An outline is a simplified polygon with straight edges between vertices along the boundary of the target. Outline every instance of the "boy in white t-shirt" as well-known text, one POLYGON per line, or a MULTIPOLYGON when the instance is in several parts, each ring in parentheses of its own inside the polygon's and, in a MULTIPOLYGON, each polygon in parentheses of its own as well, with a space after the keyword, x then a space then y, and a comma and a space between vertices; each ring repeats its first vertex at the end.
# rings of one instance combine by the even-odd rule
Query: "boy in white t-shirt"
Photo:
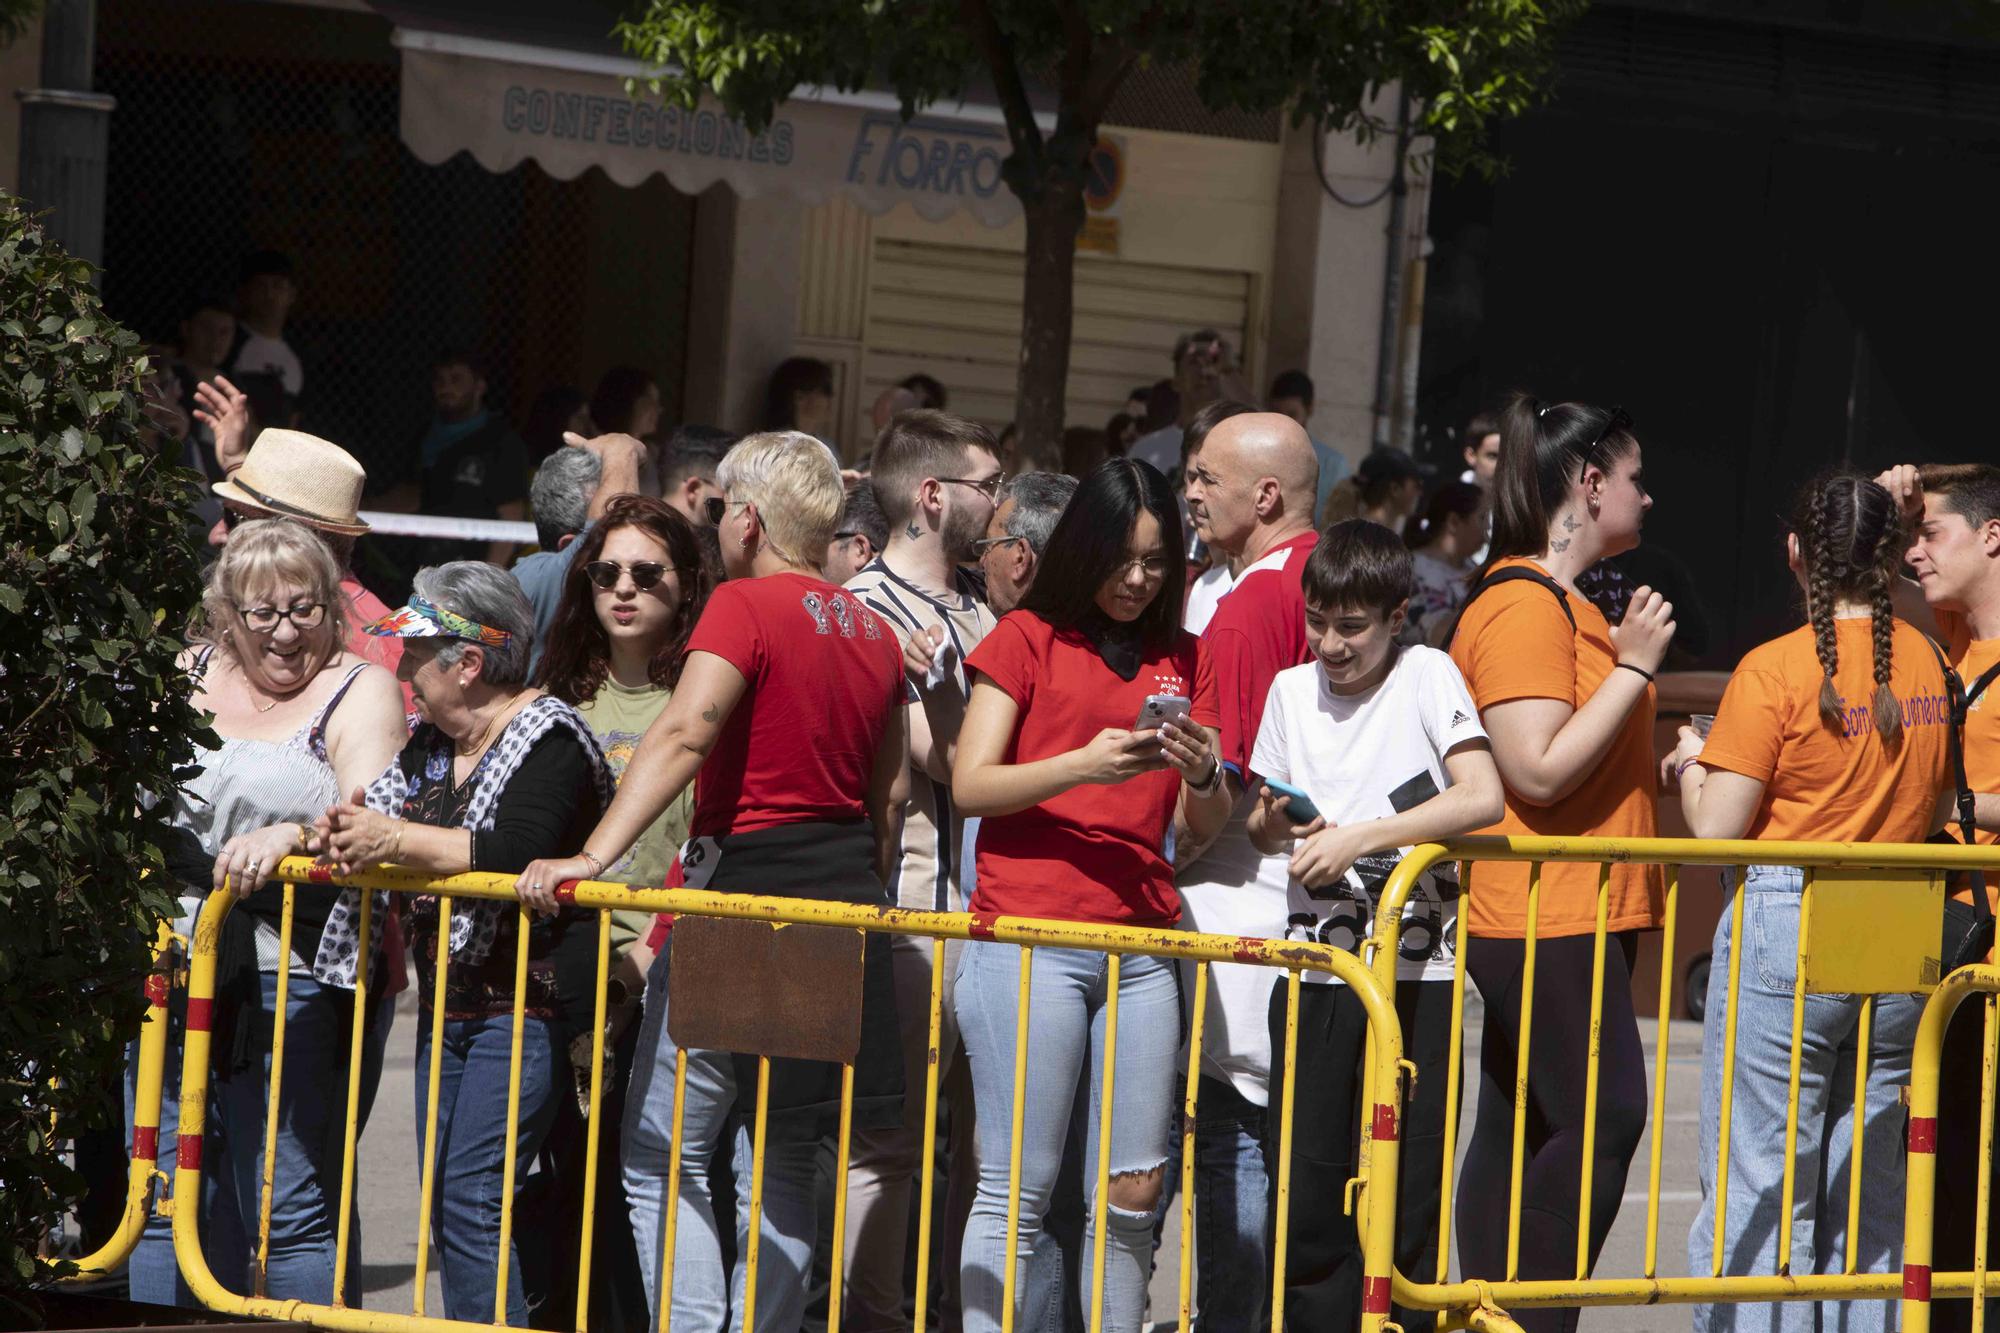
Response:
MULTIPOLYGON (((1449 655, 1424 646, 1396 646, 1414 584, 1411 557, 1394 533, 1368 521, 1335 524, 1321 538, 1302 571, 1312 663, 1281 671, 1273 681, 1250 763, 1255 774, 1305 791, 1320 817, 1296 826, 1284 810, 1288 798, 1266 785, 1249 819, 1250 838, 1266 855, 1291 851, 1288 934, 1355 951, 1372 930, 1374 906, 1395 865, 1412 846, 1486 828, 1502 817, 1503 787, 1469 690, 1449 655)), ((1352 1328, 1360 1321, 1362 1256, 1354 1222, 1337 1204, 1355 1171, 1359 1130, 1356 1104, 1367 1023, 1361 1004, 1327 974, 1306 973, 1299 1009, 1289 1246, 1284 1288, 1286 1327, 1352 1328)), ((1425 873, 1404 909, 1396 1000, 1408 1057, 1419 1071, 1404 1121, 1395 1262, 1406 1275, 1427 1275, 1434 1267, 1458 890, 1451 866, 1425 873)), ((1287 992, 1281 986, 1271 1000, 1272 1050, 1282 1050, 1287 992)), ((1411 1333, 1435 1327, 1435 1315, 1398 1308, 1393 1318, 1411 1333)), ((1269 1140, 1276 1150, 1282 1073, 1274 1059, 1269 1140)))

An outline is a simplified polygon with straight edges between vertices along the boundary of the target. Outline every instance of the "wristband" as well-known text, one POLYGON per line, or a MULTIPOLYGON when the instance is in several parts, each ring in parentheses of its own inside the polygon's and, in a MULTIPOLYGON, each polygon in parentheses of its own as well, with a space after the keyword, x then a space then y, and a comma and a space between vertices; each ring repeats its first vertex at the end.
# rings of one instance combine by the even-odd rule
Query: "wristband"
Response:
POLYGON ((1675 770, 1675 776, 1677 780, 1681 778, 1689 768, 1697 765, 1701 762, 1698 755, 1689 758, 1677 766, 1675 770))
POLYGON ((1654 673, 1636 665, 1624 662, 1617 662, 1614 669, 1623 669, 1631 671, 1643 677, 1647 682, 1651 683, 1655 681, 1654 673))
POLYGON ((1213 766, 1210 774, 1200 782, 1188 782, 1189 789, 1198 794, 1205 795, 1216 789, 1220 782, 1223 770, 1223 766, 1218 756, 1211 754, 1211 761, 1213 766))
POLYGON ((601 879, 605 871, 605 863, 596 855, 586 849, 579 852, 579 859, 584 859, 590 864, 593 877, 601 879))

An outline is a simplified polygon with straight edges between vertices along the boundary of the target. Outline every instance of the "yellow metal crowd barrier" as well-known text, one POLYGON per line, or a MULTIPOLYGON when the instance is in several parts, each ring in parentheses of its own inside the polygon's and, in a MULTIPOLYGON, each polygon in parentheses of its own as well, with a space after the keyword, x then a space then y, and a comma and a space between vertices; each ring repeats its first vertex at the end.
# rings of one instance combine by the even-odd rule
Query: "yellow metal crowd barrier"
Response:
MULTIPOLYGON (((762 922, 776 931, 801 928, 925 937, 937 941, 988 941, 1020 947, 1021 956, 1009 1223, 1010 1252, 1018 1228, 1023 1099, 1029 1044, 1028 985, 1037 949, 1106 951, 1114 997, 1120 956, 1144 954, 1194 963, 1192 1040, 1181 1130, 1180 1317, 1185 1330, 1191 1314, 1194 1123, 1209 970, 1215 962, 1267 966, 1288 972, 1289 1002, 1283 1057, 1288 1072, 1295 1057, 1301 971, 1328 971, 1349 986, 1364 1005, 1369 1021, 1369 1086, 1387 1090, 1363 1123, 1357 1186, 1348 1193, 1364 1234, 1364 1333, 1387 1328, 1403 1084, 1402 1039, 1391 995, 1355 956, 1324 944, 1253 939, 1031 919, 938 913, 694 890, 649 890, 585 881, 564 892, 565 901, 598 914, 592 1087, 603 1087, 612 910, 665 911, 680 917, 762 922)), ((180 1272, 199 1301, 217 1311, 292 1320, 359 1333, 426 1333, 490 1327, 427 1316, 424 1310, 431 1203, 436 1182, 440 1035, 433 1033, 427 1120, 421 1139, 421 1196, 413 1309, 408 1313, 354 1309, 344 1288, 357 1179, 357 1114, 365 1005, 356 1005, 349 1064, 332 1305, 318 1305, 229 1290, 210 1270, 203 1252, 199 1206, 172 1208, 172 1228, 180 1272)), ((185 1203, 200 1200, 219 936, 235 898, 225 890, 208 898, 191 939, 178 1158, 172 1195, 185 1203)), ((454 903, 516 899, 511 875, 469 874, 438 881, 394 868, 337 879, 309 860, 289 857, 277 871, 284 884, 283 946, 288 949, 295 896, 336 884, 407 894, 438 895, 441 937, 447 937, 454 903)), ((932 953, 928 1020, 930 1052, 921 1094, 925 1103, 914 1328, 926 1327, 930 1245, 935 1219, 934 1173, 945 949, 932 953)), ((624 1225, 624 1219, 597 1217, 594 1196, 600 1141, 599 1096, 591 1096, 587 1119, 581 1256, 575 1328, 588 1329, 592 1242, 598 1226, 624 1225)), ((753 1145, 746 1305, 756 1293, 768 1053, 748 1050, 761 1058, 753 1145)), ((511 1141, 518 1126, 529 911, 521 905, 507 1127, 511 1141)), ((1286 1077, 1272 1278, 1280 1282, 1285 1263, 1293 1079, 1286 1077)), ((854 1069, 844 1066, 832 1253, 842 1254, 854 1069)), ((496 1279, 495 1324, 505 1322, 514 1188, 512 1152, 505 1155, 496 1279)), ((1101 1333, 1108 1152, 1101 1147, 1096 1167, 1093 1333, 1101 1333)), ((679 1161, 670 1170, 659 1300, 661 1333, 670 1327, 679 1161)), ((267 1107, 277 1108, 284 1071, 285 980, 279 972, 267 1107)), ((260 1271, 269 1247, 275 1115, 266 1128, 263 1205, 254 1236, 260 1271)), ((1118 1016, 1114 998, 1107 1002, 1102 1132, 1107 1147, 1118 1016)), ((673 1142, 678 1156, 687 1063, 684 1051, 677 1061, 673 1142)), ((840 1325, 841 1264, 835 1259, 827 1325, 840 1325)), ((1003 1328, 1012 1333, 1014 1294, 1010 1267, 1003 1304, 1003 1328)), ((150 1177, 151 1162, 133 1161, 134 1182, 150 1177)), ((358 986, 367 987, 368 949, 361 950, 358 986)), ((440 957, 436 982, 441 994, 448 958, 440 957)), ((165 1024, 155 1021, 147 1035, 163 1041, 165 1024)), ((369 911, 363 907, 359 933, 370 935, 369 911)), ((1278 1299, 1272 1330, 1281 1329, 1283 1301, 1278 1299)), ((145 1195, 134 1185, 143 1223, 145 1195)))
MULTIPOLYGON (((1423 871, 1444 862, 1458 862, 1460 891, 1435 1273, 1394 1273, 1396 1305, 1442 1312, 1439 1327, 1516 1328, 1503 1310, 1533 1307, 1900 1299, 1904 1333, 1928 1333, 1931 1299, 2000 1293, 2000 1275, 1988 1275, 1984 1262, 1995 1101, 1995 993, 2000 991, 2000 968, 1963 967, 1939 985, 1938 964, 1944 872, 1978 869, 2000 875, 2000 848, 1929 844, 1842 844, 1736 840, 1477 837, 1415 848, 1386 883, 1365 958, 1393 995, 1404 906, 1423 871), (1861 1134, 1854 1138, 1845 1263, 1838 1273, 1725 1273, 1724 1249, 1741 946, 1730 949, 1716 1170, 1715 1235, 1708 1273, 1663 1277, 1659 1264, 1661 1181, 1681 866, 1795 866, 1803 872, 1778 1254, 1790 1255, 1799 1121, 1800 1044, 1808 992, 1862 994, 1856 1098, 1861 1104, 1870 1061, 1869 1032, 1876 994, 1930 992, 1912 1054, 1902 1270, 1857 1272, 1855 1248, 1862 1198, 1861 1134), (1598 865, 1576 1269, 1571 1278, 1524 1280, 1518 1276, 1531 1021, 1543 865, 1568 862, 1598 865), (1529 884, 1516 1075, 1505 1275, 1450 1280, 1471 875, 1476 862, 1526 862, 1529 884), (1591 1137, 1597 1121, 1610 868, 1617 863, 1661 864, 1667 880, 1649 1137, 1643 1272, 1609 1277, 1590 1272, 1591 1137), (1984 1080, 1979 1133, 1977 1266, 1973 1272, 1931 1273, 1940 1061, 1946 1025, 1959 1002, 1973 991, 1985 993, 1984 1080)), ((1732 940, 1743 940, 1743 893, 1731 895, 1732 940)), ((1972 1302, 1973 1329, 1984 1328, 1984 1301, 1972 1302)), ((1358 1219, 1365 1230, 1380 1224, 1373 1212, 1358 1219)))

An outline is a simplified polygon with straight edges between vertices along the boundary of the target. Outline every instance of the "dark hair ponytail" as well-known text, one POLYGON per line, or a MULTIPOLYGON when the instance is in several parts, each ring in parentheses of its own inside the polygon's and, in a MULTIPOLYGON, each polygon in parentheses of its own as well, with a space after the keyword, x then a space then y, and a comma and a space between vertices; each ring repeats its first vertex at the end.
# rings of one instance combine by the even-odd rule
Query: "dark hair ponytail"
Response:
POLYGON ((1500 421, 1500 456, 1493 489, 1494 516, 1488 566, 1501 558, 1538 555, 1547 547, 1549 523, 1587 461, 1605 468, 1637 448, 1637 441, 1615 411, 1577 402, 1547 403, 1518 390, 1506 402, 1500 421))
POLYGON ((1871 609, 1874 690, 1872 709, 1875 725, 1885 743, 1896 744, 1902 733, 1900 706, 1890 686, 1894 620, 1890 594, 1903 547, 1901 517, 1896 502, 1883 487, 1853 472, 1833 472, 1808 484, 1795 507, 1793 525, 1799 539, 1806 574, 1808 611, 1823 677, 1819 698, 1821 716, 1836 727, 1843 724, 1842 701, 1833 681, 1839 663, 1833 604, 1840 598, 1867 601, 1871 609))

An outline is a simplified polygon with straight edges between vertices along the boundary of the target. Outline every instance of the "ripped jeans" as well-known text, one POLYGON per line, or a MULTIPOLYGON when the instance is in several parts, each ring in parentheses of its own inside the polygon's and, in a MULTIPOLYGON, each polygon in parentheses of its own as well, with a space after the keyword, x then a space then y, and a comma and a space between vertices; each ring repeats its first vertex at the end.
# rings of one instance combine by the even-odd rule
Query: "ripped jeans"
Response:
MULTIPOLYGON (((1034 952, 1030 996, 1031 1036, 1022 1127, 1020 1202, 1014 1290, 1018 1329, 1043 1330, 1060 1325, 1063 1266, 1057 1245, 1044 1226, 1073 1115, 1082 1112, 1087 1219, 1094 1218, 1107 992, 1107 956, 1090 951, 1043 948, 1034 952), (1089 1105, 1076 1104, 1088 1066, 1089 1105)), ((980 1174, 964 1240, 961 1277, 964 1333, 990 1333, 1000 1327, 1005 1274, 1020 949, 1009 945, 973 941, 963 950, 953 997, 974 1086, 980 1174)), ((1121 965, 1110 1176, 1155 1170, 1170 1158, 1182 1024, 1177 973, 1171 960, 1129 955, 1121 965)), ((1103 1320, 1106 1333, 1136 1333, 1143 1321, 1162 1177, 1144 1211, 1108 1204, 1103 1320)), ((1084 1312, 1090 1311, 1095 1228, 1087 1220, 1078 1281, 1084 1312)))

